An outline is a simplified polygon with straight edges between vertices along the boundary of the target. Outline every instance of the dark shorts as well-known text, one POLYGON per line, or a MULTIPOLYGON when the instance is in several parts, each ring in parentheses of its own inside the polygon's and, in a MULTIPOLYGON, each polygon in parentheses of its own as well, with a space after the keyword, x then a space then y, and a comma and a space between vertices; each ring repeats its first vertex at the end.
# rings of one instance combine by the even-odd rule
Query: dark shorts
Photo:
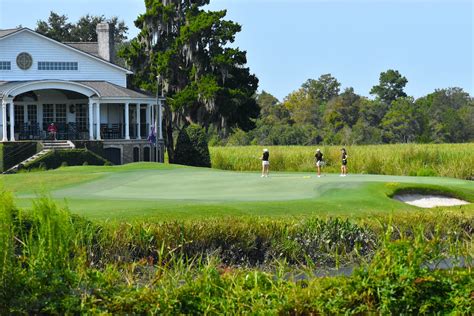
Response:
POLYGON ((347 160, 343 160, 342 163, 343 166, 346 166, 347 164, 347 160))

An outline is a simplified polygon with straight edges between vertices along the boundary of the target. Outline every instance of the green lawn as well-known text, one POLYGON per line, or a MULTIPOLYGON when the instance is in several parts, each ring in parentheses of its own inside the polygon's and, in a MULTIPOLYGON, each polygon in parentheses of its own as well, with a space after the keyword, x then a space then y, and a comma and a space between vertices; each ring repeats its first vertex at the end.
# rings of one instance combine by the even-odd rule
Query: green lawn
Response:
MULTIPOLYGON (((122 166, 108 167, 71 167, 43 172, 25 173, 0 176, 0 181, 6 189, 14 192, 18 206, 27 208, 31 206, 31 200, 42 194, 49 194, 62 204, 66 203, 72 212, 99 220, 166 220, 221 216, 290 216, 323 215, 362 216, 375 213, 412 210, 416 208, 391 199, 387 196, 397 188, 408 187, 435 187, 441 190, 449 190, 456 193, 474 203, 474 183, 467 181, 449 178, 364 175, 352 175, 342 178, 335 174, 328 174, 318 179, 314 173, 299 173, 281 172, 271 174, 270 178, 261 178, 257 172, 238 172, 145 163, 122 166)), ((474 212, 473 204, 450 209, 474 212)))

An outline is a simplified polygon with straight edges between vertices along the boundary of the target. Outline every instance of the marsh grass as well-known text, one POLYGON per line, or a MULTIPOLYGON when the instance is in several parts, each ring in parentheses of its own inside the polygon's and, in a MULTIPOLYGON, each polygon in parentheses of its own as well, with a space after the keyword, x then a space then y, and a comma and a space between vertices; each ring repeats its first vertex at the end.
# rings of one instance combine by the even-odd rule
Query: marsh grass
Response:
POLYGON ((10 194, 2 192, 0 196, 1 254, 0 313, 41 314, 111 313, 128 314, 235 314, 258 313, 275 314, 382 313, 472 313, 472 216, 465 214, 420 213, 355 220, 332 218, 281 219, 242 219, 228 218, 220 220, 171 222, 152 224, 142 223, 126 224, 94 223, 72 215, 66 209, 60 208, 48 198, 37 199, 31 212, 16 211, 10 194), (345 264, 358 265, 350 277, 315 278, 314 272, 322 267, 331 267, 345 264), (431 270, 425 263, 443 259, 465 257, 465 268, 451 268, 447 270, 431 270))
MULTIPOLYGON (((350 173, 422 176, 442 176, 466 179, 474 179, 474 142, 465 144, 410 144, 355 146, 346 146, 349 158, 348 168, 350 173)), ((257 171, 261 169, 259 157, 263 148, 259 146, 244 146, 240 147, 210 147, 212 168, 239 171, 257 171)), ((270 152, 271 170, 276 171, 292 171, 311 172, 315 170, 315 163, 314 158, 316 147, 300 146, 273 146, 269 148, 270 152)), ((334 173, 340 172, 340 146, 320 146, 326 161, 325 172, 334 173)))

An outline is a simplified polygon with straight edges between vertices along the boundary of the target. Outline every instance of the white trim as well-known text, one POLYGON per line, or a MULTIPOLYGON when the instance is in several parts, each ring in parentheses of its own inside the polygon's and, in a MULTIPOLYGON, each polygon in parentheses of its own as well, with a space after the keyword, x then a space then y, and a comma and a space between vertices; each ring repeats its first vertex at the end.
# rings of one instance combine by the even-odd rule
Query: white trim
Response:
POLYGON ((15 135, 14 131, 15 123, 15 117, 14 104, 13 102, 9 102, 10 126, 10 141, 15 141, 15 135))
POLYGON ((8 141, 7 134, 7 100, 2 100, 2 142, 4 142, 8 141))
POLYGON ((129 104, 127 101, 124 106, 125 118, 125 138, 126 140, 130 140, 129 126, 129 104))
POLYGON ((67 48, 97 61, 99 61, 124 72, 127 74, 133 74, 133 72, 127 69, 121 67, 110 62, 85 52, 71 46, 52 39, 45 36, 25 27, 15 32, 9 34, 2 37, 0 37, 0 40, 11 37, 26 31, 37 36, 59 45, 67 48))
POLYGON ((138 103, 136 105, 136 139, 140 140, 141 138, 141 129, 140 125, 141 117, 141 105, 142 104, 138 103))
POLYGON ((97 102, 96 105, 96 111, 95 115, 96 123, 96 140, 101 140, 101 136, 100 133, 101 129, 100 108, 100 102, 97 102))
POLYGON ((14 97, 18 95, 29 91, 51 89, 60 89, 64 90, 73 91, 85 95, 86 97, 90 97, 96 95, 100 98, 100 95, 98 91, 86 85, 71 81, 55 80, 43 80, 39 81, 29 81, 22 84, 18 86, 15 86, 4 92, 4 95, 14 97))
POLYGON ((94 100, 90 99, 89 98, 88 111, 89 129, 89 140, 94 140, 93 125, 93 114, 94 100))
POLYGON ((148 103, 152 103, 156 101, 154 98, 139 98, 119 97, 101 97, 101 103, 123 103, 127 102, 132 104, 139 103, 144 103, 142 104, 148 103))

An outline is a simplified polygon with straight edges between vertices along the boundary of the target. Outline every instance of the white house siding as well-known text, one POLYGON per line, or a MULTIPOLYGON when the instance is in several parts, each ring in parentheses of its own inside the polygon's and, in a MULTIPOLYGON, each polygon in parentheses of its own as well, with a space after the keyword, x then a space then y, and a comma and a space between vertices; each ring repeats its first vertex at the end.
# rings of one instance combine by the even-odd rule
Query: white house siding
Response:
POLYGON ((0 40, 0 61, 11 61, 11 70, 4 70, 0 71, 0 81, 46 80, 44 79, 61 80, 94 80, 107 81, 121 86, 126 88, 126 72, 113 66, 63 46, 62 45, 26 31, 18 33, 0 40), (38 70, 38 61, 74 62, 78 62, 78 70, 62 70, 50 71, 38 70), (30 69, 26 70, 19 69, 16 63, 16 56, 22 52, 27 52, 33 57, 33 63, 30 69))

